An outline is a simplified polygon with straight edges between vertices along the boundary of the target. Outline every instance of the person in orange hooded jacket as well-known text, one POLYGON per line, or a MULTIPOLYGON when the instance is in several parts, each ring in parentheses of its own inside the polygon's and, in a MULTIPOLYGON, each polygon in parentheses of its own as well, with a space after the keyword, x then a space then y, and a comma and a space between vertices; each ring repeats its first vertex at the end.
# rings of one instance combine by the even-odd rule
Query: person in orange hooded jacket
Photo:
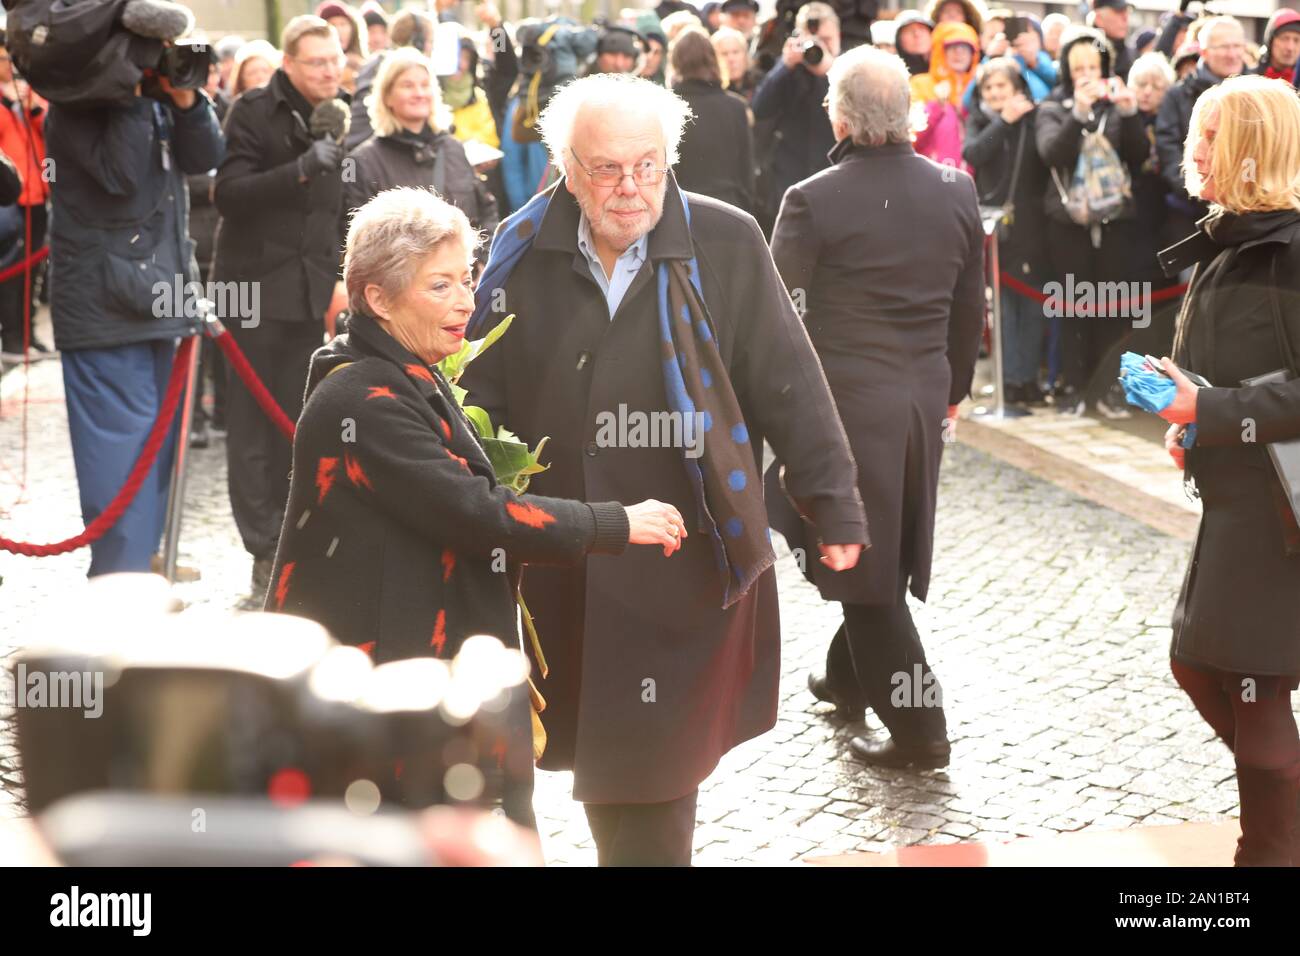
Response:
MULTIPOLYGON (((46 203, 50 194, 50 184, 44 166, 46 155, 44 135, 45 101, 31 90, 25 81, 15 76, 3 29, 0 29, 0 151, 12 160, 22 181, 22 193, 10 213, 12 219, 3 229, 13 239, 0 250, 0 266, 7 266, 44 245, 47 220, 46 203), (24 242, 28 217, 31 221, 30 249, 24 242)), ((24 294, 27 277, 20 275, 0 285, 0 350, 6 360, 21 359, 24 351, 24 294)), ((31 358, 35 360, 53 355, 50 348, 33 337, 31 358)), ((33 312, 38 305, 32 301, 33 312)))
POLYGON ((912 77, 911 88, 913 102, 924 111, 925 127, 917 133, 914 146, 918 153, 941 163, 970 171, 962 159, 965 111, 962 105, 962 96, 974 77, 978 62, 979 43, 977 33, 965 22, 944 22, 938 24, 932 33, 932 48, 929 71, 912 77))

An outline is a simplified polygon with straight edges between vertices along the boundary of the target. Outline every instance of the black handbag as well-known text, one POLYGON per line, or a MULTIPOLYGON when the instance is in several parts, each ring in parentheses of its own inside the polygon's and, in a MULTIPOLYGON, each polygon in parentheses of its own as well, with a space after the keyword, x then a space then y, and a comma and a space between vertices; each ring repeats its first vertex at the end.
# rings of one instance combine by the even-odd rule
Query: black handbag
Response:
MULTIPOLYGON (((1280 483, 1273 486, 1279 516, 1283 523, 1284 548, 1288 556, 1300 555, 1300 437, 1266 444, 1266 448, 1280 483)), ((1287 383, 1300 378, 1281 308, 1278 292, 1277 258, 1280 252, 1275 252, 1271 262, 1270 293, 1276 339, 1285 364, 1283 368, 1261 375, 1242 380, 1243 386, 1287 383)))

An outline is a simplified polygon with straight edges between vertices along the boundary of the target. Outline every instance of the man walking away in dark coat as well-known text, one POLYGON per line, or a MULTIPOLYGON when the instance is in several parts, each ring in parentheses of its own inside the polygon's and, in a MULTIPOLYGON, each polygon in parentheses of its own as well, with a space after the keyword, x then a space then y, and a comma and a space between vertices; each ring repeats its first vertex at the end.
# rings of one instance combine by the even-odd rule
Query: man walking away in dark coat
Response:
MULTIPOLYGON (((158 415, 179 336, 193 334, 197 324, 181 290, 199 278, 188 230, 188 200, 185 176, 210 170, 222 160, 222 137, 211 102, 202 91, 173 89, 164 80, 157 99, 139 95, 128 105, 85 110, 52 105, 45 129, 48 154, 56 172, 50 235, 52 296, 51 307, 56 346, 61 351, 70 433, 84 519, 88 524, 106 508, 127 478, 158 415)), ((175 429, 131 505, 110 531, 91 547, 90 575, 149 570, 163 529, 175 429)))
MULTIPOLYGON (((867 512, 873 546, 852 571, 833 575, 812 563, 810 575, 826 599, 843 603, 845 622, 832 640, 825 679, 809 681, 814 694, 856 717, 869 704, 890 733, 885 740, 852 739, 851 750, 862 760, 883 765, 936 767, 948 763, 949 747, 940 685, 929 667, 906 601, 907 591, 924 601, 929 584, 939 468, 944 441, 951 441, 957 403, 969 393, 983 325, 983 238, 974 183, 968 174, 917 155, 909 141, 909 76, 900 57, 864 46, 840 56, 830 74, 829 114, 838 142, 830 157, 835 165, 787 191, 771 242, 775 261, 794 300, 806 302, 805 324, 820 357, 856 459, 859 491, 867 512)), ((796 516, 775 489, 779 467, 769 470, 769 502, 774 525, 794 547, 816 547, 815 529, 796 516)), ((777 450, 788 483, 791 463, 777 450)))
MULTIPOLYGON (((328 134, 314 139, 310 127, 315 108, 337 97, 344 58, 336 30, 319 17, 301 16, 291 20, 282 34, 283 63, 266 87, 246 91, 233 105, 226 122, 227 154, 215 179, 215 202, 220 214, 213 279, 255 291, 256 315, 244 315, 226 323, 254 369, 291 420, 300 414, 311 353, 322 344, 323 323, 338 277, 343 184, 340 168, 344 147, 328 134)), ((231 380, 227 400, 228 479, 232 508, 245 548, 254 558, 250 605, 262 605, 288 496, 291 448, 242 384, 231 380)))
POLYGON ((785 484, 818 531, 823 564, 839 571, 853 566, 867 538, 850 452, 819 364, 752 217, 725 203, 679 190, 670 174, 689 109, 678 96, 644 79, 613 73, 575 80, 552 97, 540 124, 553 161, 566 177, 501 225, 478 292, 477 335, 510 312, 517 316, 509 331, 467 370, 468 400, 532 445, 546 436, 549 470, 534 476, 529 491, 552 496, 586 495, 630 503, 649 496, 677 507, 690 528, 681 550, 666 560, 627 553, 618 563, 592 556, 576 568, 527 568, 522 591, 537 625, 550 673, 539 683, 548 742, 540 767, 574 770, 574 798, 584 802, 601 864, 689 864, 698 787, 730 748, 769 730, 775 723, 780 661, 778 603, 758 470, 764 437, 789 463, 785 484))

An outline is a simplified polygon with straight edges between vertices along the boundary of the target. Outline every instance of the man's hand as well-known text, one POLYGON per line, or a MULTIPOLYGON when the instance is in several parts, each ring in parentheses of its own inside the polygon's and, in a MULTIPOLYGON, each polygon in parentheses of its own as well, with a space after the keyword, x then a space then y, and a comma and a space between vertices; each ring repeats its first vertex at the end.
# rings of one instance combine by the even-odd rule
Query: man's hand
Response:
POLYGON ((318 173, 339 169, 344 156, 344 148, 331 138, 327 137, 313 142, 309 148, 298 157, 299 172, 303 178, 310 179, 318 173))
POLYGON ((787 68, 793 70, 803 62, 803 39, 796 36, 792 36, 786 41, 782 51, 782 60, 787 68))
POLYGON ((827 545, 819 543, 820 559, 827 567, 836 572, 848 570, 855 566, 863 549, 862 545, 858 544, 838 545, 827 545))
POLYGON ((348 308, 348 298, 345 283, 341 281, 336 281, 332 296, 324 317, 325 332, 327 342, 333 339, 336 334, 338 316, 348 308))
POLYGON ((817 65, 809 65, 805 64, 805 68, 811 73, 816 76, 824 76, 828 74, 834 62, 835 58, 823 44, 822 48, 824 52, 822 60, 817 65))
POLYGON ((990 58, 1005 55, 1008 49, 1009 44, 1005 34, 1000 32, 991 40, 987 48, 984 52, 990 58))
POLYGON ((1198 387, 1189 380, 1169 357, 1163 357, 1161 361, 1162 367, 1177 386, 1177 392, 1172 403, 1159 413, 1165 420, 1178 425, 1184 425, 1196 422, 1197 413, 1196 411, 1198 387))
POLYGON ((187 110, 194 106, 198 95, 195 90, 175 88, 166 77, 160 75, 158 79, 160 87, 170 97, 177 108, 181 110, 187 110))

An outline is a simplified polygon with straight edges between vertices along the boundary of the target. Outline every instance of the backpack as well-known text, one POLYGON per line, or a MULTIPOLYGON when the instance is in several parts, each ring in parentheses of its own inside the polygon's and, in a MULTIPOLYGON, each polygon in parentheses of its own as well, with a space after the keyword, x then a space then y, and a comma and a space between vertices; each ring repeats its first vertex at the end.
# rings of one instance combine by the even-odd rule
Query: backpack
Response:
POLYGON ((519 30, 520 49, 518 58, 520 103, 515 112, 512 133, 516 142, 538 142, 541 138, 537 126, 540 113, 555 85, 558 77, 555 60, 548 49, 548 45, 560 28, 560 23, 547 26, 527 26, 519 30))
POLYGON ((516 142, 521 143, 541 141, 537 125, 540 114, 556 89, 576 76, 582 63, 597 50, 597 31, 563 16, 549 21, 521 25, 516 35, 519 46, 518 66, 519 72, 514 92, 519 100, 511 132, 516 142))
POLYGON ((8 11, 6 27, 7 44, 16 67, 38 94, 54 104, 83 108, 125 105, 134 98, 134 88, 143 78, 142 68, 157 63, 163 52, 163 42, 133 34, 118 24, 127 0, 4 0, 8 11))
POLYGON ((1068 191, 1063 185, 1057 170, 1053 167, 1051 174, 1066 212, 1072 221, 1083 226, 1099 226, 1122 212, 1131 197, 1131 180, 1130 173, 1105 135, 1105 127, 1109 114, 1104 116, 1096 131, 1083 133, 1079 155, 1068 191))

